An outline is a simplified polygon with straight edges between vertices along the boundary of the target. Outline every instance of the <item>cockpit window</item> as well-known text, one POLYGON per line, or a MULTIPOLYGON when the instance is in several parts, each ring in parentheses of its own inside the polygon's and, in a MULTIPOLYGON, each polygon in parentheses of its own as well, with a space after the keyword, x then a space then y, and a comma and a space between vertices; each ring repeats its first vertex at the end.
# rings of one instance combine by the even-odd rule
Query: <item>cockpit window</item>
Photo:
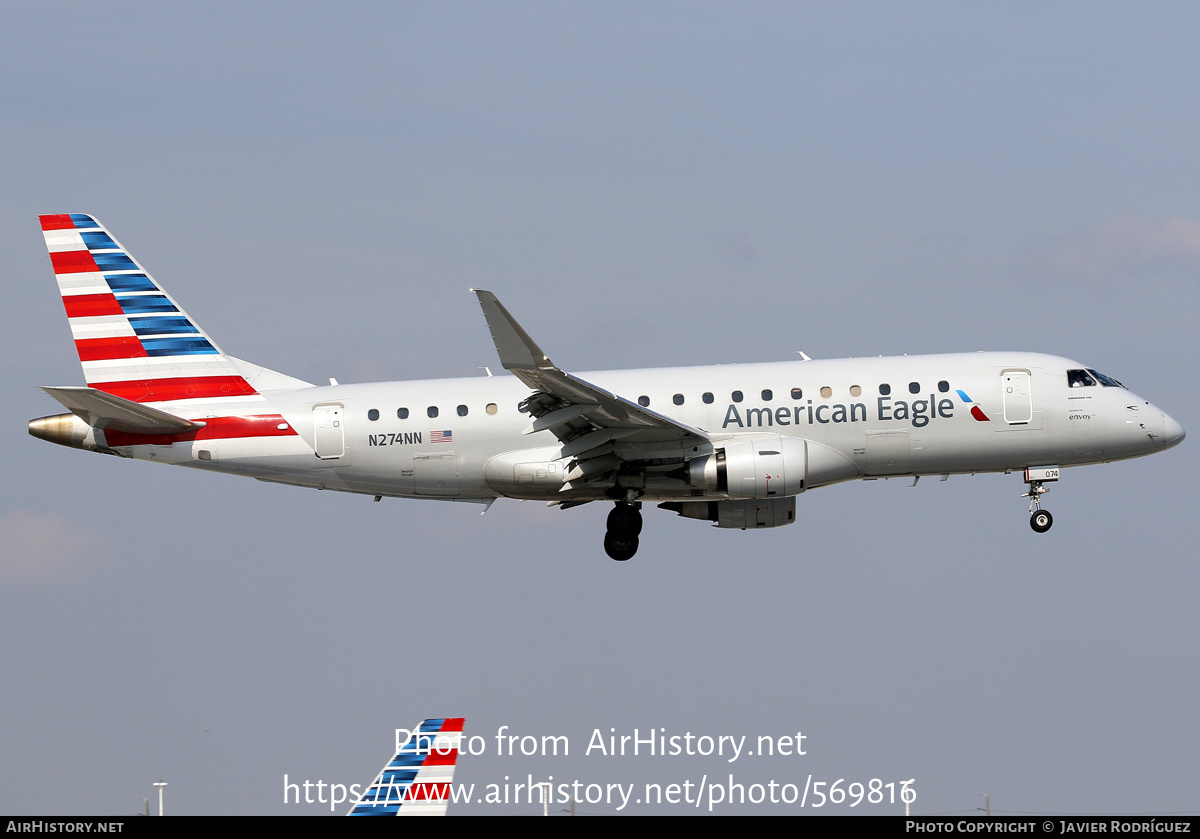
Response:
POLYGON ((1086 370, 1077 369, 1075 370, 1068 370, 1067 373, 1069 387, 1074 388, 1089 386, 1095 386, 1096 382, 1086 370))
POLYGON ((1087 372, 1094 376, 1100 383, 1104 387, 1124 387, 1120 382, 1097 371, 1089 368, 1087 372))

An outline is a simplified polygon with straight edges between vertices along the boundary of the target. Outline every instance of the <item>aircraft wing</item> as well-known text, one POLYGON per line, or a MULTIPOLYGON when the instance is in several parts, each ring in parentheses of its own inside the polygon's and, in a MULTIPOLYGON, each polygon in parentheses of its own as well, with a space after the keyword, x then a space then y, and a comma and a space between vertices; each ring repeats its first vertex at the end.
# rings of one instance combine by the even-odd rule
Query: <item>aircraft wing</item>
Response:
MULTIPOLYGON (((494 295, 489 291, 473 289, 478 298, 503 366, 535 392, 520 406, 535 418, 526 434, 549 429, 563 444, 561 456, 575 459, 576 465, 567 476, 570 483, 603 478, 630 458, 630 444, 648 451, 664 452, 698 446, 708 441, 708 435, 703 431, 657 413, 557 368, 494 295), (623 443, 624 455, 613 451, 617 442, 623 443)), ((569 482, 564 489, 574 488, 569 482)))

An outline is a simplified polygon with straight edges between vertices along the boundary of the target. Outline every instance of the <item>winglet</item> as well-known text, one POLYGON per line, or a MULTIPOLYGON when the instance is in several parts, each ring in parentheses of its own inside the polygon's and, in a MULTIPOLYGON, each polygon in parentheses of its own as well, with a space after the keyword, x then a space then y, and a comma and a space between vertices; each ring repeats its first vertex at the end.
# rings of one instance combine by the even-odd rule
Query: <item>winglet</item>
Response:
POLYGON ((524 370, 553 370, 555 366, 540 348, 491 292, 485 290, 473 289, 478 299, 489 328, 503 367, 511 371, 524 370))

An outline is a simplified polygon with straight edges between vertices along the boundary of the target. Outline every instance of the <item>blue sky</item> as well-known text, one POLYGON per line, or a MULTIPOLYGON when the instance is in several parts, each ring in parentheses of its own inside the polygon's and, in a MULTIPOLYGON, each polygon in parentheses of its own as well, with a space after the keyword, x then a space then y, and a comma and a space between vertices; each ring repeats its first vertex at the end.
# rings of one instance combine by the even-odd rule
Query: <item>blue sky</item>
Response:
MULTIPOLYGON (((1030 533, 1016 476, 843 485, 799 498, 797 525, 766 533, 728 533, 654 511, 635 562, 611 563, 599 548, 604 511, 500 502, 482 519, 470 506, 347 497, 155 467, 49 446, 26 435, 26 420, 59 410, 37 387, 82 383, 35 215, 84 211, 98 216, 229 353, 315 382, 471 376, 498 362, 469 287, 491 288, 559 365, 571 370, 886 354, 1020 348, 1067 355, 1117 377, 1192 429, 1200 407, 1192 382, 1199 254, 1196 8, 1189 4, 574 4, 9 5, 0 32, 0 217, 10 249, 3 309, 6 480, 0 488, 0 665, 4 673, 0 813, 133 814, 161 776, 172 813, 328 813, 282 802, 283 777, 363 784, 386 758, 392 731, 427 716, 460 715, 490 749, 461 763, 459 779, 481 785, 520 778, 668 784, 734 774, 741 782, 918 778, 915 813, 971 813, 989 792, 994 813, 1193 813, 1197 662, 1191 442, 1156 458, 1069 471, 1048 499, 1057 526, 1042 538, 1030 533), (808 737, 805 757, 617 759, 583 754, 595 729, 808 737), (515 734, 567 734, 571 756, 496 756, 494 734, 504 724, 515 734)), ((537 806, 457 808, 457 812, 541 812, 537 806)))

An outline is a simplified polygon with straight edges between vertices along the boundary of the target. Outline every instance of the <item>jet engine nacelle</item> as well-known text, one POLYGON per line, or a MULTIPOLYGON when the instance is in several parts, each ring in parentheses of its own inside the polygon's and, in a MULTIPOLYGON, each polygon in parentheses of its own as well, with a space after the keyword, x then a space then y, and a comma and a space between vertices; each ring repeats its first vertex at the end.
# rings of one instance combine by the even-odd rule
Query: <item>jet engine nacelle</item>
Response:
POLYGON ((714 453, 690 460, 687 465, 687 481, 690 485, 724 494, 733 499, 762 499, 795 496, 812 487, 858 478, 858 471, 850 461, 830 448, 807 440, 777 435, 755 435, 715 444, 714 453))
POLYGON ((710 521, 714 522, 716 527, 746 530, 785 526, 795 522, 795 496, 763 500, 696 501, 684 502, 667 502, 657 505, 661 508, 673 511, 684 517, 710 521))

